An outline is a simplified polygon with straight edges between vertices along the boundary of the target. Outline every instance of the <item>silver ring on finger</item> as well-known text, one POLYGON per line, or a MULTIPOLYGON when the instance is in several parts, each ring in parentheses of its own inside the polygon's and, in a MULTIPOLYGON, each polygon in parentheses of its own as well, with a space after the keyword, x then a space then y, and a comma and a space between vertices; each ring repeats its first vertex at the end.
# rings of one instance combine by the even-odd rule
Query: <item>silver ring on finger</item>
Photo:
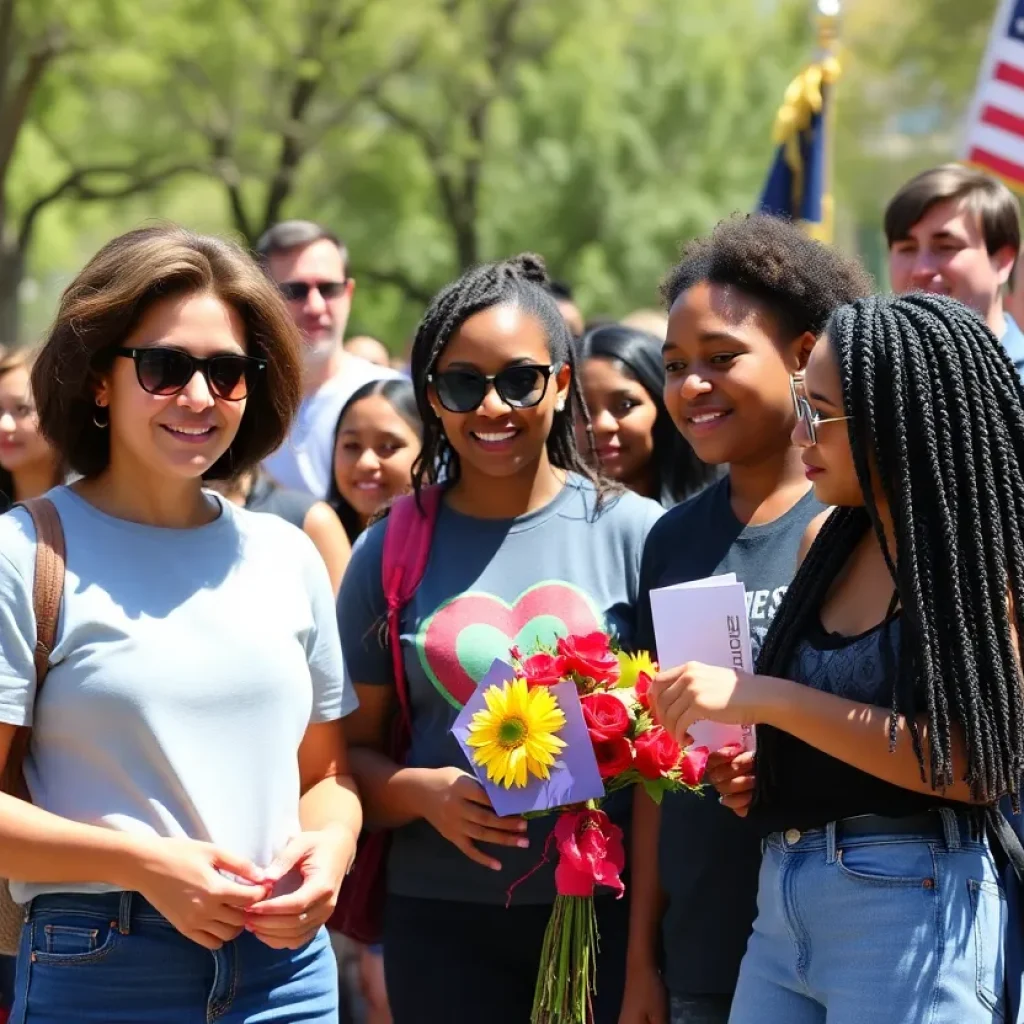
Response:
POLYGON ((308 913, 303 912, 298 915, 298 921, 301 923, 305 923, 308 919, 308 913))

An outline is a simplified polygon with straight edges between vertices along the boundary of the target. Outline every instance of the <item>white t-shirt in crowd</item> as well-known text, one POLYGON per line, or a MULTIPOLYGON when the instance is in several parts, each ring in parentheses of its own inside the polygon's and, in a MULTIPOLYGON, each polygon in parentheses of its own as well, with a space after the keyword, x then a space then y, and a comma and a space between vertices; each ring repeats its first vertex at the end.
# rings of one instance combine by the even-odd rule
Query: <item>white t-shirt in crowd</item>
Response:
MULTIPOLYGON (((300 791, 297 750, 309 724, 338 720, 356 707, 357 699, 345 678, 333 596, 326 568, 309 538, 279 517, 243 510, 218 497, 222 514, 212 522, 196 529, 165 529, 127 522, 105 515, 65 486, 48 493, 60 513, 68 548, 64 597, 51 668, 35 708, 33 579, 36 535, 26 511, 17 508, 0 517, 0 723, 33 726, 25 772, 32 803, 65 818, 132 833, 210 841, 266 867, 297 829, 300 791)), ((86 880, 79 884, 11 884, 12 896, 21 903, 46 892, 101 892, 114 887, 86 880)))
POLYGON ((333 442, 339 414, 351 396, 360 388, 371 381, 399 378, 401 374, 349 354, 341 372, 326 382, 313 394, 303 400, 289 435, 280 448, 265 460, 264 468, 283 487, 308 493, 321 500, 328 494, 333 464, 333 442))

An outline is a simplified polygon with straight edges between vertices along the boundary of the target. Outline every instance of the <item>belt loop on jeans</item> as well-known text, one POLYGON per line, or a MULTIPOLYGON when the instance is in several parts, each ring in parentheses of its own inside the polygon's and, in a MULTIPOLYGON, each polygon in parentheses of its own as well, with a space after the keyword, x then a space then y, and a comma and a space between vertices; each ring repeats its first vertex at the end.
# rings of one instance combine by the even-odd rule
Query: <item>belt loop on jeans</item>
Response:
POLYGON ((945 841, 948 850, 955 851, 961 848, 961 841, 960 822, 955 811, 947 807, 943 807, 938 809, 942 822, 945 841))
POLYGON ((838 858, 837 850, 836 821, 829 821, 826 826, 825 830, 826 844, 826 863, 830 865, 836 863, 838 858))
POLYGON ((131 913, 133 898, 134 894, 130 891, 125 891, 121 893, 119 907, 118 918, 116 925, 118 932, 122 935, 129 935, 131 931, 131 913))

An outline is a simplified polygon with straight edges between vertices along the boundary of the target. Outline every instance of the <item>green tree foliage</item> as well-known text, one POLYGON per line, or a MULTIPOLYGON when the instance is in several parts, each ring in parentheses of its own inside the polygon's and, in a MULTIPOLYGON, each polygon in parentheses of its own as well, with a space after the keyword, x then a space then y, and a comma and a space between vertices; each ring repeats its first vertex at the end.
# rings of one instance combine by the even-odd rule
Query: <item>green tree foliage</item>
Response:
MULTIPOLYGON (((56 24, 78 42, 49 64, 29 108, 2 185, 5 246, 34 201, 56 194, 34 219, 28 268, 43 290, 29 310, 28 334, 48 320, 57 287, 99 243, 118 230, 159 215, 252 242, 270 222, 283 217, 309 217, 330 223, 349 240, 358 284, 352 328, 377 335, 400 351, 430 294, 467 264, 529 248, 544 253, 554 274, 572 283, 587 316, 614 316, 655 303, 657 284, 683 242, 727 214, 754 206, 772 155, 770 128, 786 84, 815 51, 809 0, 557 0, 91 0, 2 0, 39 40, 56 24)), ((875 226, 893 181, 912 165, 955 154, 955 120, 968 100, 996 1, 848 0, 836 167, 840 222, 850 243, 857 225, 875 226), (908 137, 907 121, 928 124, 936 127, 908 137)), ((7 122, 8 89, 0 88, 0 126, 7 122)), ((0 269, 0 298, 13 277, 0 269)))

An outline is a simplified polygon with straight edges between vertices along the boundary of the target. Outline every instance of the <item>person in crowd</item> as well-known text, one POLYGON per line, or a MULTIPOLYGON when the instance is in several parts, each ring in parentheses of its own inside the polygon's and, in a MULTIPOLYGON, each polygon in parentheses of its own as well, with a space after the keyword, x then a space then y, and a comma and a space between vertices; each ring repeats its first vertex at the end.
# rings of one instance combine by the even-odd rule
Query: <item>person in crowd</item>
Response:
POLYGON ((6 760, 17 727, 32 725, 25 775, 30 802, 0 794, 0 870, 27 911, 18 959, 14 1019, 49 1024, 106 1024, 114 1018, 146 1024, 175 1024, 194 1019, 333 1022, 339 1018, 336 966, 324 928, 353 855, 362 820, 340 720, 356 703, 345 678, 328 572, 310 539, 277 518, 239 509, 202 484, 256 466, 283 438, 301 396, 300 341, 280 295, 248 256, 231 244, 169 225, 132 231, 105 245, 67 288, 31 376, 41 431, 80 480, 47 492, 66 535, 66 578, 59 628, 43 699, 35 704, 34 529, 25 509, 0 516, 0 760, 6 760))
MULTIPOLYGON (((555 896, 553 865, 543 862, 552 820, 496 816, 450 730, 460 708, 496 658, 508 658, 511 645, 554 644, 559 634, 585 634, 608 627, 628 650, 633 645, 640 556, 645 536, 662 511, 655 502, 600 482, 577 445, 574 420, 586 416, 576 371, 573 339, 549 292, 542 260, 527 255, 473 268, 434 297, 417 331, 411 365, 425 441, 412 475, 415 491, 443 479, 443 495, 425 575, 401 617, 403 655, 412 711, 412 745, 408 763, 398 765, 382 754, 395 703, 391 654, 381 643, 378 628, 387 611, 381 577, 385 521, 371 526, 356 544, 339 599, 338 613, 347 665, 362 705, 347 723, 355 773, 372 822, 392 828, 384 929, 385 975, 394 1024, 520 1024, 529 1019, 543 936, 555 896), (452 964, 458 964, 458 984, 452 984, 452 964), (507 890, 518 881, 508 909, 507 890)), ((598 893, 596 900, 601 939, 594 1011, 597 1024, 614 1024, 621 1003, 627 918, 626 903, 598 893)))
MULTIPOLYGON (((649 596, 652 589, 731 572, 745 584, 753 648, 756 652, 795 572, 798 547, 808 525, 825 510, 815 498, 790 435, 797 418, 789 378, 802 370, 815 341, 835 308, 869 291, 869 281, 860 267, 783 220, 759 215, 725 220, 708 236, 691 244, 663 283, 663 295, 671 318, 664 348, 665 402, 679 431, 703 461, 729 470, 721 480, 667 514, 650 533, 642 560, 638 643, 656 649, 649 596)), ((626 991, 620 1024, 725 1024, 755 909, 760 847, 757 832, 714 800, 683 793, 666 798, 659 809, 639 790, 634 809, 632 909, 626 991)))
POLYGON ((39 431, 38 419, 30 385, 31 360, 25 351, 16 351, 8 355, 0 354, 0 512, 5 512, 13 503, 41 495, 62 481, 63 474, 59 456, 39 431))
POLYGON ((328 502, 315 500, 308 493, 281 488, 260 466, 250 470, 233 478, 213 485, 217 490, 231 501, 252 511, 274 514, 302 530, 313 542, 327 567, 333 591, 337 593, 351 554, 351 541, 337 514, 328 502))
POLYGON ((664 343, 667 333, 668 317, 664 311, 649 309, 638 309, 627 315, 620 321, 623 326, 630 327, 645 331, 657 337, 660 343, 664 343))
POLYGON ((825 525, 813 524, 804 540, 806 557, 772 624, 754 675, 691 664, 660 675, 654 686, 656 711, 678 737, 698 718, 758 724, 755 765, 718 765, 712 780, 765 839, 757 919, 741 969, 730 1020, 735 1024, 818 1024, 853 1021, 989 1024, 1005 1017, 1003 947, 1009 912, 984 825, 999 797, 1020 795, 1024 739, 1020 622, 1024 585, 1019 509, 1024 506, 1024 422, 1015 370, 978 314, 947 296, 917 295, 863 299, 838 311, 808 361, 794 437, 818 498, 836 508, 825 525))
POLYGON ((1024 377, 1024 333, 1005 307, 1003 294, 1013 272, 1021 245, 1019 201, 1001 181, 981 171, 953 163, 924 171, 905 184, 890 201, 884 214, 884 228, 888 244, 891 287, 896 294, 920 291, 948 295, 965 303, 979 314, 1008 351, 1020 374, 1024 377))
MULTIPOLYGON (((599 469, 604 475, 669 508, 701 489, 714 475, 714 469, 701 461, 676 429, 664 403, 665 374, 659 339, 642 331, 620 325, 610 325, 587 332, 580 341, 578 351, 581 384, 590 419, 599 469)), ((586 450, 585 423, 576 424, 581 450, 586 450)))
POLYGON ((581 312, 575 301, 573 290, 570 284, 564 281, 549 280, 546 287, 550 295, 554 298, 558 308, 572 336, 578 339, 584 332, 584 320, 581 312))
POLYGON ((340 415, 335 436, 332 482, 327 500, 341 521, 352 543, 361 534, 371 520, 397 496, 411 489, 413 464, 421 452, 423 429, 413 384, 409 381, 400 379, 372 382, 363 386, 352 396, 340 415))
POLYGON ((374 365, 345 351, 343 342, 356 282, 349 272, 349 251, 337 236, 321 225, 302 220, 282 222, 269 229, 258 241, 256 250, 272 280, 276 283, 302 336, 303 398, 292 429, 282 445, 263 462, 266 470, 281 487, 307 492, 320 501, 326 496, 331 478, 333 434, 339 412, 353 392, 369 381, 397 376, 389 367, 374 365))
POLYGON ((391 367, 391 356, 384 344, 375 338, 361 334, 344 342, 344 350, 350 354, 378 366, 391 367))

